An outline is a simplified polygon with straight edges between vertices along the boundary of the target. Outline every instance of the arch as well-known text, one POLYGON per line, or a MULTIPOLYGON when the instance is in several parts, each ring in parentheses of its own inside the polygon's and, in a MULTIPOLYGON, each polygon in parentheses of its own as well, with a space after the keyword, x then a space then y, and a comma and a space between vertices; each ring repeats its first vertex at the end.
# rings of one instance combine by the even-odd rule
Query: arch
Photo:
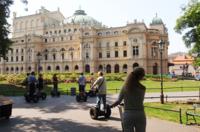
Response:
POLYGON ((119 65, 117 63, 114 67, 114 73, 119 73, 119 65))
POLYGON ((103 66, 101 65, 99 65, 98 69, 99 71, 103 71, 103 66))
POLYGON ((41 66, 39 66, 39 71, 42 71, 43 69, 43 67, 41 66))
POLYGON ((124 64, 123 67, 123 72, 126 73, 127 73, 128 68, 127 64, 124 64))
POLYGON ((56 52, 58 51, 54 48, 50 51, 52 52, 56 52))
POLYGON ((106 73, 111 73, 111 65, 109 63, 106 67, 106 73))
POLYGON ((80 70, 79 69, 78 65, 75 65, 74 69, 76 70, 80 70))
POLYGON ((61 48, 60 51, 64 52, 65 50, 65 48, 61 48))
POLYGON ((46 49, 42 52, 47 53, 49 52, 48 49, 46 49))
POLYGON ((51 66, 48 66, 47 69, 49 71, 51 71, 51 66))
POLYGON ((136 66, 137 67, 140 65, 138 63, 134 63, 133 66, 133 70, 136 66))
POLYGON ((85 66, 85 71, 86 73, 90 73, 90 66, 91 65, 87 64, 85 66))
POLYGON ((60 70, 60 66, 57 65, 56 67, 56 71, 59 71, 60 70))
POLYGON ((9 67, 6 67, 6 71, 9 71, 9 67))
POLYGON ((158 74, 158 64, 156 63, 154 63, 153 68, 153 74, 155 74, 153 75, 158 74))
POLYGON ((69 71, 69 66, 67 64, 65 67, 65 71, 69 71))
POLYGON ((17 67, 14 69, 17 71, 19 71, 19 68, 17 67))

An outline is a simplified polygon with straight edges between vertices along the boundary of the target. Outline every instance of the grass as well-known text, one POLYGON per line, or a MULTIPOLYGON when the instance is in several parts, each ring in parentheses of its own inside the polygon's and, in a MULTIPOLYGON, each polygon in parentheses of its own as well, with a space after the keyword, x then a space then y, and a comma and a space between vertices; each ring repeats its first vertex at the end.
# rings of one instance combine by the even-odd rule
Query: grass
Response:
MULTIPOLYGON (((180 123, 180 120, 179 113, 177 112, 166 111, 152 108, 150 108, 147 106, 153 107, 166 109, 179 111, 180 107, 182 112, 182 115, 181 113, 182 119, 183 124, 186 124, 186 117, 185 113, 187 109, 191 109, 192 107, 192 105, 191 104, 181 103, 173 102, 169 102, 164 104, 156 103, 145 103, 144 105, 148 107, 145 107, 145 111, 147 115, 147 116, 152 117, 158 118, 160 119, 167 120, 175 122, 180 123)), ((196 118, 198 123, 200 123, 200 118, 196 118)), ((200 109, 197 109, 197 112, 200 113, 200 109)))
MULTIPOLYGON (((179 80, 179 81, 172 82, 174 81, 166 82, 164 82, 163 85, 164 89, 163 87, 164 92, 170 92, 189 91, 197 91, 200 89, 200 85, 199 81, 189 80, 179 80)), ((24 91, 25 93, 25 89, 23 86, 17 85, 8 84, 4 81, 5 82, 0 82, 0 94, 13 96, 18 95, 23 95, 24 91)), ((107 81, 107 92, 110 94, 114 94, 119 93, 119 89, 123 86, 124 82, 122 81, 107 81)), ((160 92, 160 82, 158 81, 154 81, 144 80, 146 81, 142 81, 142 84, 146 86, 147 90, 147 92, 160 92)), ((70 88, 73 87, 77 88, 77 92, 78 90, 78 84, 76 83, 59 83, 59 85, 58 86, 60 91, 64 94, 68 93, 70 92, 70 88)), ((51 91, 52 86, 53 85, 47 85, 45 89, 49 94, 50 89, 51 91)), ((89 90, 90 88, 90 84, 87 84, 86 86, 86 90, 89 90)))

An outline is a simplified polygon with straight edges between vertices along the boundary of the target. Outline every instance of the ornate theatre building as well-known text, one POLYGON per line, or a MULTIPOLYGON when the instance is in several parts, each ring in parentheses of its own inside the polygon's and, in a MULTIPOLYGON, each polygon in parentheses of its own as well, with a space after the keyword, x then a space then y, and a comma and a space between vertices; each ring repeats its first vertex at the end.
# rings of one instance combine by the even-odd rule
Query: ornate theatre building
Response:
POLYGON ((135 66, 141 66, 145 68, 146 73, 155 74, 160 73, 161 63, 161 57, 162 59, 163 72, 167 73, 168 69, 167 65, 168 51, 168 47, 169 43, 167 30, 161 19, 156 16, 153 19, 148 28, 144 22, 139 22, 135 21, 131 23, 127 23, 125 26, 115 27, 108 27, 99 22, 86 14, 84 10, 76 10, 72 16, 65 18, 59 9, 56 11, 50 11, 42 7, 39 11, 32 15, 17 17, 16 13, 13 13, 13 24, 12 39, 14 43, 11 47, 13 49, 8 52, 8 59, 4 60, 0 58, 0 74, 9 73, 24 73, 33 71, 46 72, 96 72, 101 70, 107 73, 114 73, 131 72, 135 66), (162 50, 161 51, 158 42, 162 39, 164 43, 162 50))

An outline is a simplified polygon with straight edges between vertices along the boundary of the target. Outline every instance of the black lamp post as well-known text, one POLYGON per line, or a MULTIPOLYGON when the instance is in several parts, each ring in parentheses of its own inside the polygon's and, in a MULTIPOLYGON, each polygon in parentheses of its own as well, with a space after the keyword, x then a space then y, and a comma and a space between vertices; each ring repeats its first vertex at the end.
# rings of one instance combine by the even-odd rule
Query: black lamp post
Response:
POLYGON ((73 54, 74 48, 72 47, 70 47, 69 50, 71 58, 71 63, 72 71, 73 73, 73 54))
POLYGON ((164 47, 165 42, 162 40, 161 40, 157 43, 159 44, 160 56, 160 72, 161 86, 161 91, 160 98, 161 104, 164 104, 164 100, 163 87, 163 63, 162 65, 163 58, 162 58, 164 47))
POLYGON ((42 54, 39 52, 37 54, 38 64, 38 68, 37 69, 39 75, 40 73, 40 62, 42 58, 42 54))

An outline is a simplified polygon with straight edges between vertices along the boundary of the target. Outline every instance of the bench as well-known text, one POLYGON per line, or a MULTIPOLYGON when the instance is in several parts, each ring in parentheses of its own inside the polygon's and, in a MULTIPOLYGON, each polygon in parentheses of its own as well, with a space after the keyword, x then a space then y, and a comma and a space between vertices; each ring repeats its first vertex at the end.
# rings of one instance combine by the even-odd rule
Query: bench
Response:
POLYGON ((193 104, 193 108, 191 109, 187 109, 186 114, 186 124, 192 124, 190 123, 192 122, 188 123, 190 122, 188 121, 193 121, 194 124, 198 124, 197 121, 197 119, 195 118, 199 117, 200 119, 200 112, 197 112, 197 109, 200 109, 200 104, 193 104))

